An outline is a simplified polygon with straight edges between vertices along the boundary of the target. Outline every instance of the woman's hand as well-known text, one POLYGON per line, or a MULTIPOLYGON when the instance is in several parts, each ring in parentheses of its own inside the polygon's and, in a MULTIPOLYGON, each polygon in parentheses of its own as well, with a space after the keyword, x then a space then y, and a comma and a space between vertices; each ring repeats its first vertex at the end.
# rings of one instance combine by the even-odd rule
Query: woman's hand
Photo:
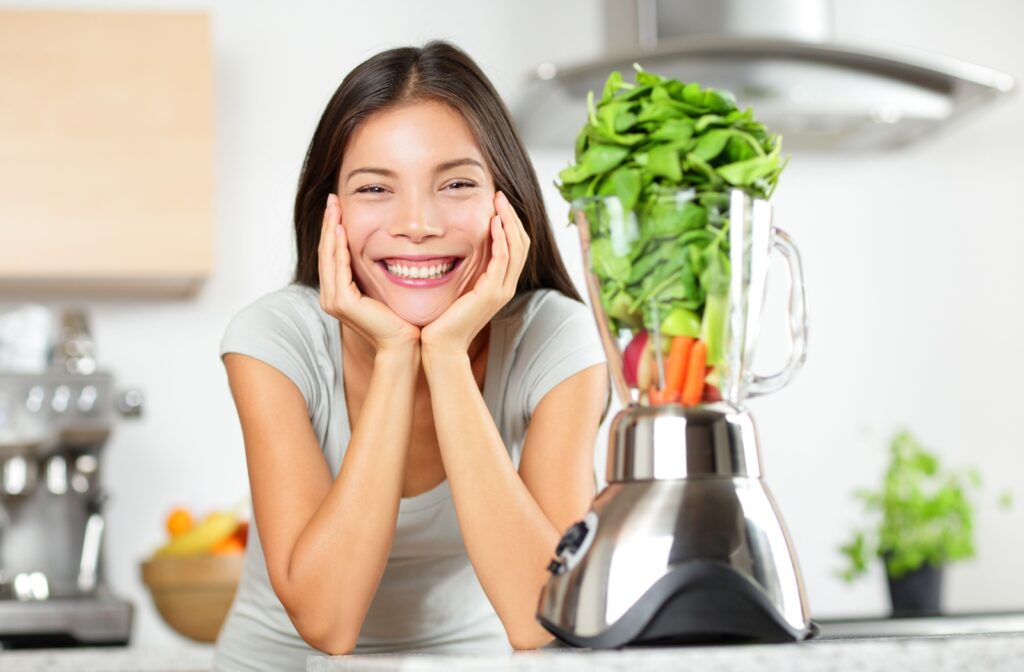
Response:
POLYGON ((351 263, 346 232, 341 222, 341 209, 338 197, 333 193, 328 196, 318 250, 321 308, 368 340, 378 352, 386 349, 417 347, 421 329, 403 320, 384 304, 362 294, 352 278, 351 263))
POLYGON ((499 191, 495 195, 496 215, 491 218, 490 225, 492 248, 491 258, 485 271, 478 279, 472 290, 460 297, 439 317, 421 330, 421 343, 424 357, 443 353, 466 354, 474 338, 490 321, 495 314, 515 295, 516 287, 527 257, 530 241, 519 218, 503 193, 499 191))

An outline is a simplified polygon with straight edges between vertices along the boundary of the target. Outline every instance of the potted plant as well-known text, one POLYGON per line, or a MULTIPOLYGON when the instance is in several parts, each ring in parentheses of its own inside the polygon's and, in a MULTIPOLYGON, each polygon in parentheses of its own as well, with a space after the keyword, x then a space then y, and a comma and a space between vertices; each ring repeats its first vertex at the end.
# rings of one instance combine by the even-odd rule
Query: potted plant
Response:
MULTIPOLYGON (((869 527, 855 530, 851 540, 839 548, 847 563, 839 576, 849 583, 866 573, 871 558, 877 557, 884 562, 894 616, 927 615, 940 613, 943 568, 948 564, 974 557, 974 507, 968 492, 980 488, 980 476, 976 470, 957 471, 944 469, 935 455, 924 448, 908 430, 896 432, 890 442, 890 461, 880 490, 857 489, 853 495, 861 501, 870 520, 869 527)), ((1004 506, 1009 504, 1008 494, 1001 499, 1004 506)))

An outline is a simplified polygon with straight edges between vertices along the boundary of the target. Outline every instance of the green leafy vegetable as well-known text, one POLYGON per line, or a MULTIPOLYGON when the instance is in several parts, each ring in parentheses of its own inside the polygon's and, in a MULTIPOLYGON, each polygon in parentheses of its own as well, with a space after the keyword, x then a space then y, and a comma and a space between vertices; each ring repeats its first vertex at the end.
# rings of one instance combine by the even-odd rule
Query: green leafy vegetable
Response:
POLYGON ((667 336, 698 336, 707 341, 710 365, 722 363, 728 304, 728 190, 739 187, 757 198, 769 198, 786 161, 780 157, 781 142, 754 119, 751 109, 739 110, 731 93, 665 78, 636 66, 636 83, 626 82, 620 72, 612 72, 595 104, 593 91, 588 97, 588 118, 575 142, 575 163, 562 170, 556 185, 564 199, 584 209, 591 231, 591 266, 601 282, 601 299, 614 334, 619 328, 658 329, 667 336))

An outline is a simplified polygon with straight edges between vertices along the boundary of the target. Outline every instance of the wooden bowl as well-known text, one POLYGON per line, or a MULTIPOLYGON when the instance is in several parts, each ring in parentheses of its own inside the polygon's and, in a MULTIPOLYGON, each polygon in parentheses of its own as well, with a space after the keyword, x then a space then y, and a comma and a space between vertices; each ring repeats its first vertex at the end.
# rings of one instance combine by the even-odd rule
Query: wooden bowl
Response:
POLYGON ((229 611, 243 567, 244 554, 186 557, 167 557, 150 559, 141 564, 142 580, 149 589, 157 610, 168 625, 181 635, 200 642, 214 642, 229 611))

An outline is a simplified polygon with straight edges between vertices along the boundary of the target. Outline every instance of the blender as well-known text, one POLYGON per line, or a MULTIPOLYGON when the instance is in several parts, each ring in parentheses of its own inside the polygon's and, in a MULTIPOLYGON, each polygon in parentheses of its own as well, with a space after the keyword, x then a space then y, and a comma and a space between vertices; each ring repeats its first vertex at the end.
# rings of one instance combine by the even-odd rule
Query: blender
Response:
POLYGON ((609 433, 607 487, 598 494, 586 516, 567 531, 557 546, 538 605, 537 620, 561 641, 580 648, 606 648, 720 642, 791 642, 814 635, 796 554, 778 507, 763 478, 760 448, 753 418, 742 404, 746 399, 779 390, 789 382, 805 360, 807 335, 803 278, 798 250, 786 233, 772 225, 771 203, 736 187, 720 194, 681 189, 668 192, 645 212, 626 211, 616 196, 576 199, 571 213, 580 235, 589 294, 617 396, 625 408, 613 419, 609 433), (788 267, 790 352, 782 369, 768 376, 752 371, 772 250, 779 252, 788 267), (686 223, 698 203, 708 219, 700 228, 686 223), (691 360, 680 388, 680 358, 691 360))

